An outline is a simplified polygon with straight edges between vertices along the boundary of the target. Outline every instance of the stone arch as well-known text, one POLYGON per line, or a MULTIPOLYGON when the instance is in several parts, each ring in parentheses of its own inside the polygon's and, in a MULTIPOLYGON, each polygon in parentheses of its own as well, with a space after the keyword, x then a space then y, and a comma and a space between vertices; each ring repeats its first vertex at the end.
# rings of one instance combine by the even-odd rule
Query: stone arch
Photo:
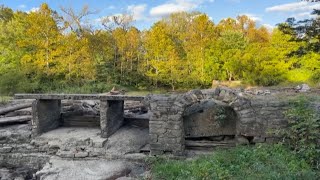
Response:
POLYGON ((183 116, 187 108, 199 103, 205 100, 212 99, 217 99, 218 102, 227 104, 233 107, 237 107, 239 100, 238 96, 234 92, 230 90, 220 89, 215 89, 211 90, 193 90, 188 92, 184 94, 160 95, 150 95, 146 97, 147 104, 149 107, 150 115, 149 128, 150 142, 150 146, 151 154, 157 155, 158 154, 162 154, 167 152, 179 155, 183 153, 185 148, 185 135, 183 121, 183 116))

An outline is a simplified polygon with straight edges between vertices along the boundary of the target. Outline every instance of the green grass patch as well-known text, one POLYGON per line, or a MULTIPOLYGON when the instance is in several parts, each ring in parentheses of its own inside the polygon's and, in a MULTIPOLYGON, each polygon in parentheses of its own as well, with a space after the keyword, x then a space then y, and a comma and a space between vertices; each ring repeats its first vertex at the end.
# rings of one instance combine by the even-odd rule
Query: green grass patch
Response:
POLYGON ((9 102, 9 101, 13 99, 12 97, 8 96, 0 96, 0 104, 5 104, 9 102))
POLYGON ((281 145, 259 145, 254 147, 239 147, 227 150, 218 150, 211 155, 205 156, 192 160, 173 160, 162 158, 156 158, 151 160, 151 168, 153 179, 170 180, 172 179, 177 180, 187 180, 191 179, 195 180, 230 179, 250 179, 254 180, 259 179, 302 179, 307 180, 318 179, 320 178, 319 173, 315 170, 304 160, 299 158, 291 151, 281 145))

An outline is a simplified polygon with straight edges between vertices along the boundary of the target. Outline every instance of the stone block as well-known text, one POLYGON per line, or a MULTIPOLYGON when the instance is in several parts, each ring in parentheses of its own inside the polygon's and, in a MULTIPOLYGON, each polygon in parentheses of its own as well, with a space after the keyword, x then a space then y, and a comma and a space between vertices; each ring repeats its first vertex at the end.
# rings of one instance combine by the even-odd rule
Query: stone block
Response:
POLYGON ((238 136, 237 138, 236 136, 236 144, 239 145, 248 145, 249 144, 249 140, 246 138, 242 136, 238 136))
POLYGON ((56 155, 62 158, 74 158, 75 156, 75 154, 73 152, 69 151, 58 151, 56 155))
POLYGON ((13 147, 6 146, 4 147, 0 147, 0 153, 10 153, 12 151, 13 147))
POLYGON ((92 157, 96 157, 103 156, 107 153, 105 153, 105 149, 99 148, 93 148, 95 149, 91 149, 89 152, 89 155, 87 156, 92 157))
POLYGON ((103 148, 108 140, 109 139, 101 139, 99 140, 94 140, 93 145, 94 148, 103 148))
POLYGON ((87 152, 78 152, 74 154, 75 156, 75 158, 84 158, 89 156, 89 153, 87 152))
POLYGON ((257 137, 255 136, 252 140, 253 143, 263 143, 267 140, 266 139, 265 137, 257 137))

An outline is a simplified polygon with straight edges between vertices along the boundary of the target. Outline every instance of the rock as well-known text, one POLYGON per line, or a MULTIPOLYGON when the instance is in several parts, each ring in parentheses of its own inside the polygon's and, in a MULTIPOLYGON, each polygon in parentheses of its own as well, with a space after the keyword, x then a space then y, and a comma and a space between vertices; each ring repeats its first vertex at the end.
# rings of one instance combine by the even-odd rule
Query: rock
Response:
POLYGON ((78 152, 76 153, 75 154, 75 158, 83 158, 88 157, 89 153, 87 152, 78 152))
POLYGON ((17 143, 29 143, 31 140, 31 126, 27 124, 24 124, 20 125, 13 125, 9 126, 1 127, 0 132, 0 143, 4 144, 17 143))
POLYGON ((237 138, 236 136, 236 141, 237 145, 248 145, 249 144, 249 140, 246 138, 242 136, 238 136, 237 138))
POLYGON ((105 144, 106 148, 106 153, 110 155, 123 155, 129 153, 135 153, 140 151, 140 148, 147 144, 149 140, 149 133, 147 128, 143 128, 133 127, 123 126, 125 127, 120 128, 117 132, 110 137, 109 137, 107 142, 105 144))
POLYGON ((0 153, 8 153, 12 151, 13 147, 0 147, 0 153))
MULTIPOLYGON (((219 103, 212 99, 210 100, 203 100, 186 108, 183 115, 184 115, 183 121, 184 125, 184 130, 187 137, 208 137, 226 135, 234 135, 236 132, 236 115, 234 111, 225 104, 219 103)), ((174 135, 167 133, 169 137, 174 135)))
POLYGON ((267 95, 271 94, 270 90, 266 90, 265 89, 264 94, 267 95))
POLYGON ((299 91, 300 92, 306 92, 310 91, 311 88, 306 84, 300 84, 302 85, 298 85, 295 89, 299 91))
POLYGON ((82 103, 83 106, 89 106, 93 107, 98 103, 96 101, 92 100, 83 100, 82 103))
POLYGON ((266 138, 262 137, 257 137, 255 136, 252 141, 254 143, 264 143, 266 140, 266 138))
POLYGON ((74 158, 75 156, 73 152, 69 151, 60 151, 62 150, 58 151, 56 155, 63 158, 74 158))
POLYGON ((121 177, 119 178, 115 179, 117 180, 137 180, 137 178, 129 177, 121 177))
POLYGON ((74 179, 78 178, 92 180, 100 179, 109 180, 114 180, 121 177, 124 177, 131 173, 131 171, 135 169, 137 165, 129 162, 121 161, 92 160, 80 161, 71 161, 59 159, 51 159, 50 162, 45 165, 41 170, 36 173, 36 178, 42 180, 55 180, 74 179))

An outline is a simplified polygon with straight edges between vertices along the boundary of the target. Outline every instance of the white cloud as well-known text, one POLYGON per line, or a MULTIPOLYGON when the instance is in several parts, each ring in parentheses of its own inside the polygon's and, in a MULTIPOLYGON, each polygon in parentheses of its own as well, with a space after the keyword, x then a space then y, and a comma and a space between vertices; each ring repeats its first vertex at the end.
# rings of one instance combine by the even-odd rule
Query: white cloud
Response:
POLYGON ((253 14, 249 13, 243 13, 245 14, 241 14, 239 15, 244 15, 248 17, 252 20, 258 22, 258 21, 261 22, 262 20, 262 18, 258 15, 253 14))
POLYGON ((263 24, 261 25, 268 29, 269 32, 272 32, 275 27, 275 26, 268 24, 263 24))
POLYGON ((298 13, 291 16, 294 17, 298 19, 305 18, 314 18, 318 15, 314 15, 309 12, 300 12, 302 13, 298 13))
POLYGON ((150 12, 149 12, 152 17, 158 17, 167 16, 173 13, 187 11, 191 11, 197 8, 202 4, 206 2, 210 2, 211 3, 215 1, 213 0, 172 0, 165 3, 155 7, 151 8, 150 12))
POLYGON ((20 9, 25 9, 26 7, 26 5, 22 4, 17 7, 20 9))
POLYGON ((109 9, 115 9, 116 7, 112 5, 107 8, 109 9))
POLYGON ((129 13, 130 14, 132 15, 134 20, 138 20, 137 21, 146 19, 146 17, 144 13, 147 7, 147 5, 145 4, 142 4, 138 5, 131 5, 127 7, 127 9, 129 13))
POLYGON ((297 2, 295 3, 291 3, 279 5, 271 7, 265 8, 266 12, 287 12, 304 11, 312 11, 314 9, 319 9, 320 7, 320 3, 314 4, 316 3, 301 2, 297 2))
POLYGON ((28 11, 26 11, 27 13, 36 12, 40 10, 40 8, 38 7, 34 7, 32 8, 28 11))

